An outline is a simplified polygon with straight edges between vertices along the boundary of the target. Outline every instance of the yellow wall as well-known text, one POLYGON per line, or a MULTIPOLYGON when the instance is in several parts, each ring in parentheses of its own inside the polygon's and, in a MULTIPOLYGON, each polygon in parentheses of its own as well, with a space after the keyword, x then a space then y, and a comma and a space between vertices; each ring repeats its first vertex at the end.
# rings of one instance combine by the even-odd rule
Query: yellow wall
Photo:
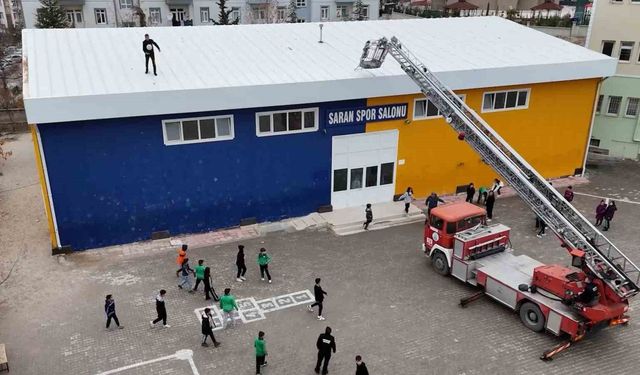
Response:
MULTIPOLYGON (((573 175, 575 170, 582 167, 585 150, 588 144, 588 137, 598 79, 584 80, 467 90, 460 90, 455 93, 466 95, 465 102, 473 109, 532 165, 546 178, 550 178, 573 175), (513 88, 531 88, 528 108, 486 113, 480 111, 484 92, 513 88)), ((405 165, 397 165, 396 193, 401 193, 410 185, 417 196, 425 196, 434 191, 440 194, 455 192, 456 186, 474 182, 477 187, 490 184, 496 175, 465 142, 458 140, 455 131, 442 118, 414 121, 407 125, 404 120, 367 123, 366 132, 399 129, 398 160, 404 159, 405 165)), ((368 99, 368 106, 408 102, 409 106, 408 119, 412 121, 414 100, 422 94, 368 99)))
POLYGON ((51 209, 48 192, 43 165, 38 139, 38 133, 35 125, 30 125, 34 149, 35 159, 40 181, 41 188, 49 230, 52 249, 53 248, 58 247, 57 243, 54 224, 51 209))

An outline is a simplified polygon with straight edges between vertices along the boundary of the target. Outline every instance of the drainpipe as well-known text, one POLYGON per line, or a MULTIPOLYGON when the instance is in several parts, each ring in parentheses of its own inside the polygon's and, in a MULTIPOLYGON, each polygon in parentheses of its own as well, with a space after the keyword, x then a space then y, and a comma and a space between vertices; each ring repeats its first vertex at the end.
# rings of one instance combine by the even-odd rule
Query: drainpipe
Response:
POLYGON ((592 108, 592 115, 590 127, 588 136, 586 142, 585 153, 583 159, 583 161, 581 177, 584 177, 586 172, 586 166, 592 132, 594 124, 596 112, 597 104, 602 83, 607 78, 602 78, 598 83, 597 89, 592 108))
POLYGON ((115 19, 116 27, 119 27, 120 25, 118 14, 119 12, 119 6, 118 1, 120 0, 113 0, 114 10, 115 19))
POLYGON ((633 139, 634 142, 640 142, 640 116, 636 116, 636 124, 633 139))

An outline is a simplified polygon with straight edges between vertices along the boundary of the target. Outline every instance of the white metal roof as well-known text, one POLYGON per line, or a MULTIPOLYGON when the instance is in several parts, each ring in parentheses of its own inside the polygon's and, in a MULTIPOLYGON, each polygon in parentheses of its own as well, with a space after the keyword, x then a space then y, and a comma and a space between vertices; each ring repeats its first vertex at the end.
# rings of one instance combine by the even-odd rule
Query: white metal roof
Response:
POLYGON ((27 118, 30 123, 39 123, 232 109, 374 97, 414 93, 419 91, 391 57, 379 70, 355 70, 365 41, 374 38, 395 36, 441 79, 453 89, 463 89, 613 76, 616 66, 614 59, 497 17, 456 18, 324 23, 323 43, 319 43, 318 23, 183 27, 66 29, 48 30, 28 29, 23 31, 24 77, 24 96, 27 118), (159 76, 144 75, 144 57, 141 44, 145 33, 149 33, 163 50, 156 53, 159 76))

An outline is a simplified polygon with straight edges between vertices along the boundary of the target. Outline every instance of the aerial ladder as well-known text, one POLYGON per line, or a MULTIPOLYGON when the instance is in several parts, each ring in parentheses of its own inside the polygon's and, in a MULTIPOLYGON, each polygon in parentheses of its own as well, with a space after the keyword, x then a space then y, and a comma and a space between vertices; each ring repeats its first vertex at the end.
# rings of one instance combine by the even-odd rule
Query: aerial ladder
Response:
POLYGON ((358 67, 365 69, 375 69, 380 67, 388 53, 395 59, 406 74, 413 80, 428 99, 440 112, 446 121, 458 134, 458 138, 465 141, 480 155, 484 162, 493 167, 530 207, 539 218, 545 222, 561 241, 561 246, 565 248, 575 257, 581 258, 581 267, 589 276, 600 280, 616 295, 611 298, 625 302, 640 292, 640 269, 576 209, 493 129, 472 109, 465 104, 461 98, 448 88, 402 44, 397 37, 366 41, 358 67))

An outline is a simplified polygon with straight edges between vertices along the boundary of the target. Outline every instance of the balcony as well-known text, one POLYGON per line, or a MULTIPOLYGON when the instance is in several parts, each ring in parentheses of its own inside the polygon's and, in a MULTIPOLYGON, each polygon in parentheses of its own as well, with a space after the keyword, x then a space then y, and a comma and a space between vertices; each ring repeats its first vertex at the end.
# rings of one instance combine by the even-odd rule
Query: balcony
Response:
POLYGON ((165 0, 166 4, 169 6, 188 6, 193 4, 193 0, 165 0))
POLYGON ((58 3, 60 6, 65 7, 81 7, 85 5, 85 0, 59 0, 58 3))

